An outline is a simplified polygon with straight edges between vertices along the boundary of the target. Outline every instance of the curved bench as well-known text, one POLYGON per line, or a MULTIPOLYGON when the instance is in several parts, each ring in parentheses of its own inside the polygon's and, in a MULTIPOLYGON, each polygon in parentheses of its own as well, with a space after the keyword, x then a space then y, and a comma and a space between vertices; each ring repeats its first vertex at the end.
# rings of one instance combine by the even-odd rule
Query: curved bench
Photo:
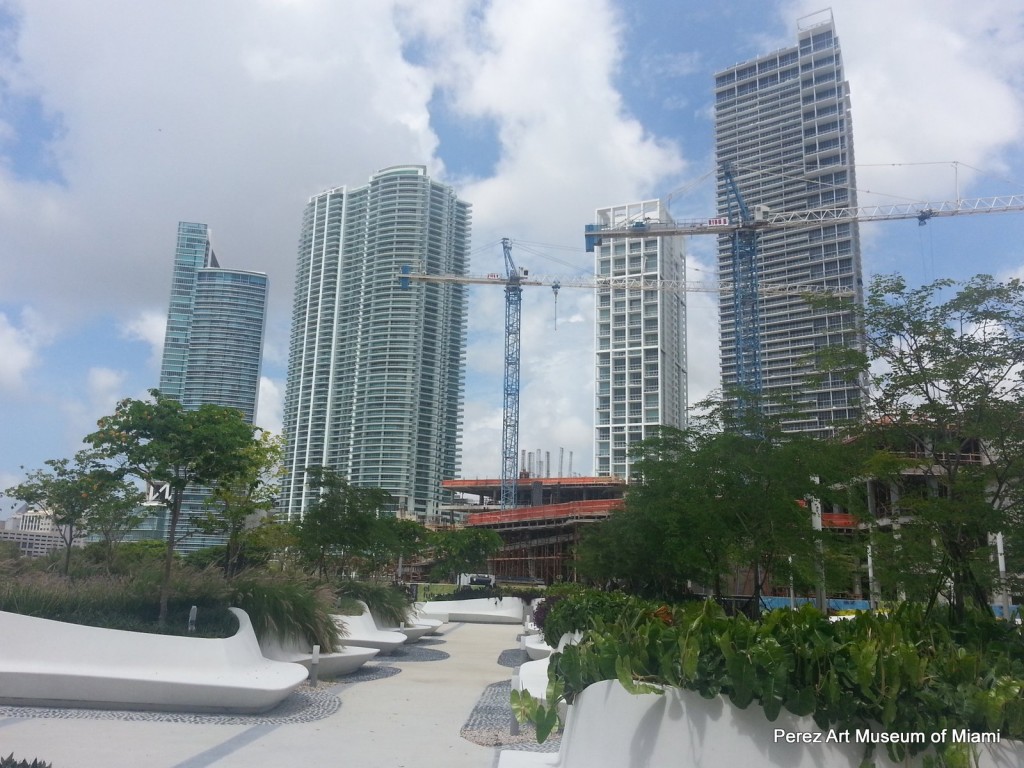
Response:
POLYGON ((419 602, 415 602, 410 610, 410 616, 414 622, 435 627, 429 634, 434 635, 439 634, 440 627, 449 622, 449 617, 447 613, 440 611, 427 615, 424 610, 425 603, 419 602))
POLYGON ((440 634, 440 629, 447 620, 443 621, 439 619, 422 616, 410 611, 408 624, 427 627, 426 635, 436 635, 440 634))
POLYGON ((408 614, 405 622, 400 627, 390 626, 382 619, 378 615, 374 614, 366 603, 362 601, 357 601, 363 610, 365 616, 368 612, 372 619, 377 629, 386 632, 396 632, 405 635, 407 643, 414 643, 434 629, 434 625, 422 624, 409 619, 408 614))
MULTIPOLYGON (((379 653, 379 649, 366 647, 344 646, 335 652, 318 654, 318 677, 322 679, 338 677, 354 672, 379 653)), ((263 655, 269 659, 300 664, 309 671, 312 665, 312 648, 308 642, 293 638, 283 641, 276 638, 270 639, 264 638, 259 642, 263 655)))
MULTIPOLYGON (((533 698, 543 702, 546 698, 549 679, 548 674, 550 659, 550 652, 549 654, 531 661, 523 663, 518 669, 512 685, 514 689, 528 692, 533 698)), ((557 648, 550 650, 561 652, 566 645, 578 643, 582 638, 582 632, 564 633, 560 639, 557 648)), ((543 644, 543 636, 529 636, 523 639, 529 655, 529 643, 532 638, 538 637, 543 644)), ((550 649, 545 642, 544 647, 550 649)))
POLYGON ((344 641, 347 646, 354 646, 375 648, 384 654, 390 654, 400 645, 407 641, 406 635, 393 631, 383 631, 378 629, 370 613, 366 611, 361 615, 333 615, 334 621, 345 627, 346 633, 344 641))
POLYGON ((222 639, 181 637, 99 628, 0 612, 0 704, 29 706, 254 713, 269 710, 281 702, 307 678, 307 671, 300 665, 265 659, 246 612, 232 607, 240 627, 234 636, 222 639))
MULTIPOLYGON (((501 751, 497 768, 652 768, 656 766, 686 766, 690 768, 714 768, 737 765, 747 768, 858 768, 864 756, 865 743, 854 743, 856 732, 850 733, 850 743, 830 742, 810 718, 800 718, 784 711, 771 723, 756 704, 741 711, 721 696, 708 700, 691 691, 668 687, 663 694, 631 694, 616 681, 601 681, 586 688, 569 708, 559 752, 552 754, 507 750, 501 751)), ((1003 768, 1024 765, 1024 743, 1005 741, 997 744, 979 745, 979 768, 1003 768)), ((874 755, 876 768, 894 768, 881 745, 874 755)), ((908 761, 909 768, 922 768, 922 754, 908 761)))
POLYGON ((422 604, 422 613, 429 618, 439 618, 446 615, 448 621, 455 622, 480 623, 521 624, 524 616, 524 604, 521 598, 504 597, 506 598, 477 598, 465 600, 433 601, 422 604))
POLYGON ((529 658, 534 661, 546 659, 555 649, 548 645, 541 634, 526 635, 522 640, 522 645, 529 658))

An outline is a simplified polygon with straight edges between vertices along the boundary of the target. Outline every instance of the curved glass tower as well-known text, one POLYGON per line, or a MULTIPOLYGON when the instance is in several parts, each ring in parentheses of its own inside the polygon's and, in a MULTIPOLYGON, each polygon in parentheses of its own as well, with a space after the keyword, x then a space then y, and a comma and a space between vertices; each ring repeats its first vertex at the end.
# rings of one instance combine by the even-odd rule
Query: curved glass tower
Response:
MULTIPOLYGON (((179 222, 172 284, 159 387, 161 394, 179 401, 189 411, 206 404, 228 407, 241 411, 247 421, 254 423, 258 399, 268 286, 267 276, 263 273, 220 268, 213 249, 209 229, 206 224, 179 222)), ((205 516, 209 489, 197 487, 188 489, 184 500, 181 531, 191 530, 190 518, 205 516)), ((225 536, 201 534, 193 531, 175 547, 184 552, 224 543, 225 536)))
POLYGON ((284 417, 287 473, 281 503, 289 518, 301 515, 309 502, 304 469, 319 465, 338 471, 355 486, 383 488, 393 496, 395 515, 429 521, 436 519, 442 497, 441 480, 453 478, 458 468, 467 318, 466 286, 417 282, 401 288, 398 277, 403 265, 432 274, 467 274, 470 238, 470 205, 458 199, 451 188, 430 179, 422 166, 401 166, 381 170, 362 188, 334 188, 311 198, 306 206, 299 243, 284 417))
POLYGON ((211 242, 209 228, 204 224, 181 222, 179 226, 169 311, 159 389, 163 395, 176 399, 187 409, 193 410, 204 404, 237 408, 251 424, 255 417, 259 386, 268 283, 265 273, 224 269, 219 266, 211 242))

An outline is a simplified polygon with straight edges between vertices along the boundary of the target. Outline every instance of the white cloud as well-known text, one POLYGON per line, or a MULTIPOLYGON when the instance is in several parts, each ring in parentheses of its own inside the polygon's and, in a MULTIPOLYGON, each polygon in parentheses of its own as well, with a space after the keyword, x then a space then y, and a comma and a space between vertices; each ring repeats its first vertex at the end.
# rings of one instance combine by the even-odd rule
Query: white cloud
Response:
MULTIPOLYGON (((537 273, 592 272, 592 257, 582 251, 582 225, 593 218, 595 207, 649 197, 685 167, 677 147, 646 133, 639 121, 627 113, 613 83, 622 59, 620 20, 611 3, 497 0, 479 7, 479 14, 465 13, 465 3, 449 2, 440 13, 415 13, 403 23, 407 33, 427 42, 427 60, 454 111, 467 119, 492 122, 501 148, 494 175, 465 181, 459 193, 474 205, 474 242, 483 250, 474 257, 473 273, 505 272, 499 238, 512 236, 515 263, 537 273), (548 263, 541 254, 547 249, 535 243, 573 244, 578 250, 567 255, 558 250, 559 264, 548 263), (516 238, 531 242, 521 249, 516 238)), ((521 343, 520 449, 573 452, 575 473, 592 471, 593 299, 591 291, 564 288, 558 300, 560 321, 555 332, 553 299, 549 287, 532 287, 524 290, 521 343)), ((504 334, 504 293, 497 285, 472 290, 469 326, 472 340, 467 363, 477 385, 467 402, 463 436, 463 475, 496 477, 501 469, 501 417, 504 334)))
POLYGON ((26 375, 40 360, 40 351, 53 340, 53 332, 35 310, 26 308, 22 311, 20 322, 13 321, 4 313, 0 312, 0 389, 14 391, 24 389, 26 375))
MULTIPOLYGON (((361 184, 378 168, 418 162, 445 179, 429 107, 439 93, 454 119, 493 129, 500 143, 493 171, 454 181, 462 197, 474 204, 474 273, 503 270, 499 238, 577 246, 555 267, 531 249, 515 245, 516 262, 537 272, 590 271, 580 231, 597 207, 657 196, 678 185, 691 159, 628 112, 614 84, 621 82, 623 5, 607 0, 397 0, 362 3, 321 0, 171 4, 22 0, 16 50, 0 69, 21 97, 36 96, 62 127, 48 152, 57 162, 64 184, 18 178, 0 161, 0 303, 30 306, 60 328, 103 315, 124 319, 125 336, 149 342, 158 361, 167 297, 177 220, 210 223, 221 265, 266 271, 272 284, 259 422, 277 431, 289 324, 296 239, 306 198, 326 187, 361 184), (102 41, 95 36, 96 19, 104 19, 102 41)), ((1024 131, 1024 6, 980 0, 968 9, 953 0, 860 1, 835 7, 853 98, 857 158, 863 163, 959 159, 965 191, 990 192, 966 165, 998 172, 1024 131)), ((593 303, 588 291, 563 289, 556 332, 549 289, 529 288, 524 297, 521 447, 574 451, 574 471, 589 471, 592 451, 593 303)), ((472 289, 463 464, 467 476, 496 475, 500 467, 504 295, 499 286, 472 289)), ((717 314, 712 296, 690 296, 689 339, 691 401, 718 385, 717 314)), ((22 386, 53 336, 11 313, 0 315, 0 389, 22 386)), ((860 173, 861 188, 941 200, 954 195, 951 168, 902 166, 860 173)), ((89 379, 92 395, 73 409, 78 425, 103 414, 97 401, 116 384, 119 363, 89 379)), ((820 7, 818 0, 783 0, 778 6, 786 36, 766 42, 764 49, 791 43, 794 18, 820 7)), ((699 62, 690 54, 648 57, 646 66, 679 73, 699 62)), ((709 246, 691 242, 690 269, 715 260, 709 246)), ((708 91, 682 94, 672 104, 707 102, 708 91)), ((146 389, 126 378, 122 387, 146 389)))
POLYGON ((258 403, 255 423, 260 427, 275 434, 280 434, 282 429, 283 398, 284 394, 282 383, 266 376, 261 376, 258 397, 258 403))
POLYGON ((166 329, 166 313, 154 310, 143 310, 122 325, 121 333, 124 338, 145 342, 150 345, 151 351, 148 363, 150 369, 159 370, 162 358, 166 329))
POLYGON ((87 377, 87 385, 88 403, 91 410, 97 414, 97 418, 102 415, 113 412, 115 406, 121 395, 125 378, 125 372, 101 367, 94 367, 89 369, 87 377))
POLYGON ((86 5, 39 2, 23 8, 15 76, 66 128, 54 147, 67 186, 20 181, 0 166, 0 224, 10 258, 0 290, 0 302, 18 295, 59 316, 103 306, 126 316, 165 303, 177 220, 201 221, 212 225, 222 265, 268 271, 277 297, 272 307, 281 319, 288 316, 295 243, 305 199, 322 189, 344 183, 359 184, 380 167, 406 162, 430 163, 436 144, 426 107, 432 93, 421 72, 402 59, 401 41, 392 24, 390 3, 361 4, 359 10, 329 1, 289 4, 237 2, 161 7, 100 0, 86 5), (104 19, 102 45, 92 32, 97 18, 104 19))
POLYGON ((59 406, 64 415, 64 444, 73 452, 81 448, 80 442, 85 435, 95 431, 98 419, 113 412, 117 403, 125 394, 126 372, 100 366, 89 367, 86 373, 83 387, 76 389, 83 396, 64 399, 59 406))
MULTIPOLYGON (((935 201, 989 194, 1002 194, 1005 190, 992 190, 995 179, 1006 168, 1004 154, 1024 137, 1024 6, 984 0, 966 6, 954 0, 907 0, 897 3, 876 0, 834 5, 834 13, 851 90, 856 157, 858 164, 858 185, 862 191, 861 204, 883 204, 913 199, 935 201), (952 164, 920 165, 937 161, 959 161, 958 171, 952 164), (992 175, 982 178, 975 168, 992 175)), ((792 28, 792 19, 820 8, 819 0, 802 0, 783 4, 783 14, 792 28)))

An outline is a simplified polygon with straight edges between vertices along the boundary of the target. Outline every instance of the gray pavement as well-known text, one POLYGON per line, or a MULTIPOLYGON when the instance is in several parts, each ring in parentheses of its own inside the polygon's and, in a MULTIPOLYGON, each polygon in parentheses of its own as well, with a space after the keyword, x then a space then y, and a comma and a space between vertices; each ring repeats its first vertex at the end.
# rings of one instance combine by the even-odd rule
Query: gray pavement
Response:
MULTIPOLYGON (((364 768, 492 768, 500 747, 473 743, 459 733, 483 697, 513 675, 504 651, 518 647, 518 625, 448 624, 441 635, 428 638, 394 657, 380 657, 343 683, 328 682, 300 690, 274 712, 250 716, 193 715, 176 713, 128 713, 0 707, 0 755, 49 761, 56 768, 186 768, 243 768, 341 765, 364 768)), ((506 740, 502 733, 491 734, 490 742, 474 731, 467 735, 485 744, 506 740)), ((507 723, 497 724, 507 733, 507 723)))

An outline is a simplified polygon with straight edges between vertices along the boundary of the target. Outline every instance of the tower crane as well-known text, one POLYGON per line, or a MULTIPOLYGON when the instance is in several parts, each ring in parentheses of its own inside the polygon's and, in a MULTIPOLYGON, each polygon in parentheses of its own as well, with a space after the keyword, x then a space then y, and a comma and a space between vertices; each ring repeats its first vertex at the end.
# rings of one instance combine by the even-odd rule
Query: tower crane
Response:
MULTIPOLYGON (((728 235, 731 239, 732 275, 731 291, 735 315, 734 329, 737 385, 739 391, 757 399, 761 390, 759 297, 766 295, 758 283, 758 238, 761 232, 827 223, 914 219, 922 226, 933 218, 973 214, 1024 211, 1024 195, 1020 195, 880 206, 816 209, 802 211, 773 213, 765 206, 755 206, 753 211, 749 210, 735 182, 730 168, 725 167, 723 173, 728 195, 727 216, 678 223, 644 220, 633 221, 623 225, 604 226, 597 224, 585 225, 585 250, 590 253, 606 237, 667 237, 705 234, 728 235)), ((806 285, 798 293, 808 292, 806 285)))
POLYGON ((511 241, 508 237, 501 239, 507 276, 506 281, 503 405, 502 446, 502 463, 500 493, 500 507, 503 511, 516 505, 518 465, 519 409, 521 349, 520 345, 522 290, 521 283, 524 276, 514 262, 511 252, 511 241))
MULTIPOLYGON (((669 292, 713 292, 734 291, 733 282, 714 282, 680 281, 641 277, 613 277, 593 275, 575 276, 529 276, 528 272, 516 266, 512 257, 510 238, 502 238, 506 275, 495 273, 487 275, 433 274, 413 272, 411 265, 403 265, 399 277, 400 287, 409 289, 412 281, 468 285, 477 284, 504 286, 506 295, 503 398, 502 459, 500 506, 503 510, 515 506, 518 475, 519 405, 521 357, 522 286, 550 286, 556 297, 561 287, 597 289, 655 290, 669 292)), ((768 294, 801 294, 811 291, 823 291, 820 287, 765 283, 753 289, 768 294)))
MULTIPOLYGON (((503 397, 502 460, 500 495, 500 506, 502 510, 515 506, 518 474, 518 451, 520 386, 522 285, 543 285, 540 281, 527 279, 528 273, 516 266, 512 256, 511 241, 508 237, 501 239, 506 272, 504 276, 494 274, 486 276, 452 275, 430 275, 412 272, 409 265, 401 267, 400 286, 408 289, 411 280, 459 284, 504 284, 506 294, 503 397)), ((560 285, 556 282, 551 284, 556 296, 560 285)))

